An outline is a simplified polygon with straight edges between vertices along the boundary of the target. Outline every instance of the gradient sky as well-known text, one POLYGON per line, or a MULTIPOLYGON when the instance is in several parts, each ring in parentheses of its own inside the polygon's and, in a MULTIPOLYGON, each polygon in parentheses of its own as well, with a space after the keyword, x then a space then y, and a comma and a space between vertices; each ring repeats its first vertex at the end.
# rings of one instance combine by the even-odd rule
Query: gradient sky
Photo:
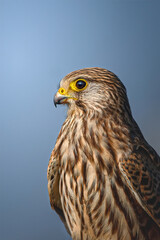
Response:
POLYGON ((83 0, 79 1, 73 0, 0 0, 0 126, 0 159, 1 163, 0 174, 0 240, 52 240, 69 240, 70 238, 58 217, 50 208, 47 186, 47 171, 48 161, 57 136, 66 115, 65 107, 53 108, 53 96, 57 89, 60 79, 68 73, 77 69, 96 66, 106 68, 114 72, 126 86, 133 114, 136 120, 149 143, 160 153, 160 78, 159 74, 160 66, 160 0, 116 0, 83 0))

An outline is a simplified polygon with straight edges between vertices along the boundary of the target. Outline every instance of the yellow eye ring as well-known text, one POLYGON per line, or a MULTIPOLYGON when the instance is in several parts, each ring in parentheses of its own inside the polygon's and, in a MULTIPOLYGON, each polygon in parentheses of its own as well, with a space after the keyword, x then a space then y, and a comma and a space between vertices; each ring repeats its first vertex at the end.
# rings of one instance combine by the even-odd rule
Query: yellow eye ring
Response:
POLYGON ((71 89, 77 92, 79 92, 85 89, 86 89, 86 88, 88 84, 88 82, 84 79, 77 79, 77 80, 70 83, 70 85, 71 89))

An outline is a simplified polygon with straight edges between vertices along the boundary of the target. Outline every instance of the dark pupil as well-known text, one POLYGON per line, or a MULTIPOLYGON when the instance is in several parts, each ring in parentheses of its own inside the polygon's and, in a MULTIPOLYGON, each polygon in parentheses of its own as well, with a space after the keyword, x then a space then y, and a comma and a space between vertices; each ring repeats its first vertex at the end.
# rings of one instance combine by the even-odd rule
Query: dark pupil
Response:
POLYGON ((80 80, 76 82, 76 87, 79 89, 81 89, 85 87, 86 83, 84 81, 80 80))

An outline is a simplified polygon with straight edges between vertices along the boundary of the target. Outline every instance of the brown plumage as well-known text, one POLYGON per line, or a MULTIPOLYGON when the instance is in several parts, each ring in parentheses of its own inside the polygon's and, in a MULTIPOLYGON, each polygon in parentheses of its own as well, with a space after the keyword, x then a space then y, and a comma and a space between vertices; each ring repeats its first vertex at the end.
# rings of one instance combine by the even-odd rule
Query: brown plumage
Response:
POLYGON ((73 240, 156 240, 160 239, 160 158, 151 146, 145 140, 138 126, 132 116, 125 88, 121 81, 111 72, 101 68, 86 68, 71 73, 62 79, 59 90, 55 96, 55 104, 68 104, 68 115, 61 129, 54 149, 51 155, 48 168, 48 188, 51 206, 60 216, 73 240))

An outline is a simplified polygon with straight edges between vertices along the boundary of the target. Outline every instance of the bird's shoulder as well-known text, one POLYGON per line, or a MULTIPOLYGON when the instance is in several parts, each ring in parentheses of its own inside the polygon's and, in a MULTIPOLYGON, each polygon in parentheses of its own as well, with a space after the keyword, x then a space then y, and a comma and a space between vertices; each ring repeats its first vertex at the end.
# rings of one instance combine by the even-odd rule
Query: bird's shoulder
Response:
POLYGON ((56 207, 54 206, 61 207, 61 205, 59 193, 59 165, 58 160, 55 154, 55 151, 54 148, 51 154, 48 166, 47 173, 48 185, 48 189, 50 200, 51 207, 54 209, 56 207))
POLYGON ((56 211, 56 213, 57 213, 64 224, 69 234, 70 234, 70 232, 67 225, 62 207, 60 194, 59 191, 59 178, 60 180, 59 171, 59 161, 56 154, 55 150, 54 148, 51 154, 48 166, 47 172, 48 186, 48 190, 49 194, 50 202, 52 209, 56 211))
POLYGON ((122 174, 128 185, 133 192, 137 199, 139 203, 144 209, 152 218, 157 224, 160 228, 160 158, 156 152, 148 143, 144 141, 140 144, 134 145, 131 153, 128 157, 121 159, 119 166, 122 174))

